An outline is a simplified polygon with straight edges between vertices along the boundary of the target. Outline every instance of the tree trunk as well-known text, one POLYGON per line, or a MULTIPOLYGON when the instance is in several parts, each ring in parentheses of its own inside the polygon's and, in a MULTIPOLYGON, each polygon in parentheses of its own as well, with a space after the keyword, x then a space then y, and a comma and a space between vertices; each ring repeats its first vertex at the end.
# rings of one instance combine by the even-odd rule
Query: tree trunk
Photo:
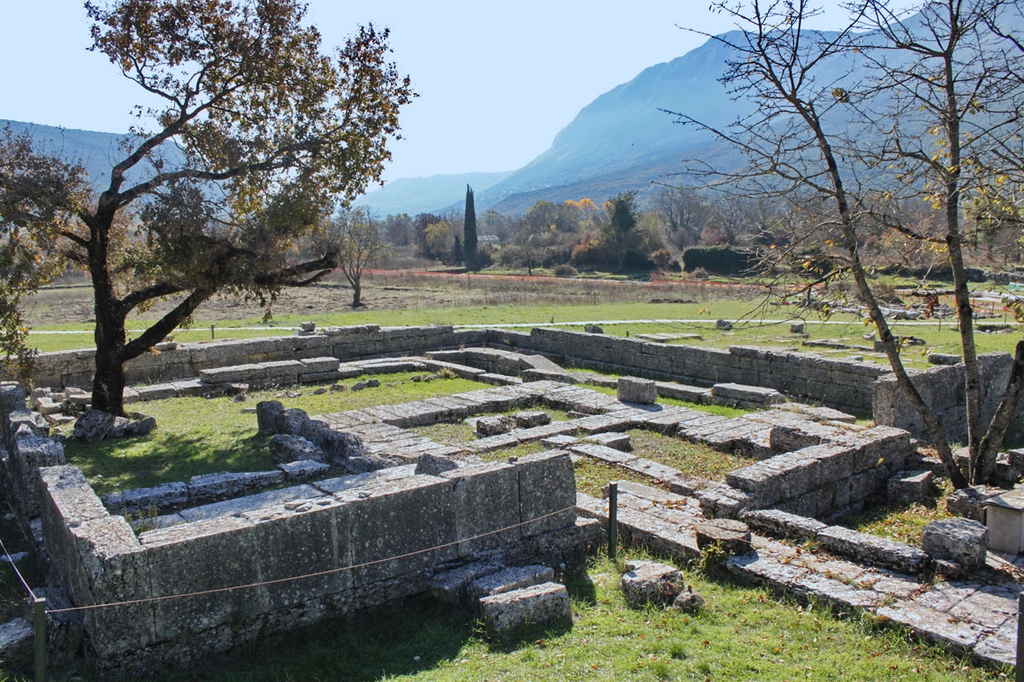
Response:
POLYGON ((355 279, 352 283, 353 291, 352 308, 357 308, 361 306, 361 283, 359 279, 355 279))
POLYGON ((95 339, 96 344, 95 373, 93 381, 92 404, 93 409, 117 415, 124 415, 123 396, 125 385, 124 363, 122 356, 125 340, 125 330, 124 319, 114 311, 110 310, 101 311, 97 305, 95 339))
POLYGON ((96 364, 96 370, 93 382, 92 397, 92 408, 101 411, 120 416, 124 416, 123 397, 125 385, 125 376, 123 363, 111 357, 111 353, 101 353, 97 349, 96 364))
POLYGON ((979 446, 977 469, 979 479, 986 481, 991 480, 995 472, 997 455, 1012 421, 1024 387, 1024 340, 1020 340, 1017 344, 1004 396, 997 408, 988 429, 979 446))

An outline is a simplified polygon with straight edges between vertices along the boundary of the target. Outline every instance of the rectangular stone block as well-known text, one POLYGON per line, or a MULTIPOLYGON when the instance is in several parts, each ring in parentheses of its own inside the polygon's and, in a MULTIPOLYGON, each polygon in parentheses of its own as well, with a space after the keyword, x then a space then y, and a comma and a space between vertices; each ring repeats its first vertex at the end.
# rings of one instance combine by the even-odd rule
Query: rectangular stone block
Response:
POLYGON ((560 620, 571 620, 572 616, 571 602, 565 586, 557 583, 545 583, 535 586, 482 598, 480 604, 486 628, 493 633, 507 632, 529 625, 541 625, 560 620))
POLYGON ((359 566, 353 573, 354 585, 359 587, 394 578, 456 559, 458 555, 455 495, 451 481, 435 477, 413 476, 384 482, 370 488, 335 493, 337 498, 348 505, 351 522, 350 532, 353 564, 359 566))
MULTIPOLYGON (((148 561, 132 529, 121 516, 108 516, 88 520, 70 530, 76 546, 81 569, 77 575, 85 579, 86 585, 73 589, 75 605, 110 604, 147 598, 149 594, 150 574, 148 561)), ((130 604, 83 611, 84 625, 90 636, 90 644, 100 657, 111 657, 150 645, 155 640, 155 624, 149 604, 130 604)))
POLYGON ((260 582, 257 564, 259 552, 258 533, 250 521, 234 516, 226 516, 141 533, 139 538, 146 551, 150 566, 153 597, 174 597, 153 602, 151 606, 155 620, 155 634, 159 641, 249 620, 260 612, 260 591, 256 586, 182 597, 175 596, 250 585, 260 582))
POLYGON ((316 495, 277 504, 270 504, 238 515, 253 524, 259 553, 254 558, 262 582, 267 583, 258 590, 262 610, 269 611, 300 604, 313 597, 318 598, 339 593, 352 587, 353 577, 350 568, 353 562, 350 538, 351 509, 332 496, 316 495), (307 576, 297 581, 292 578, 307 576))
POLYGON ((514 463, 519 476, 520 512, 523 536, 528 536, 571 526, 576 518, 576 489, 574 469, 568 453, 558 450, 553 450, 522 457, 514 463))
POLYGON ((445 479, 451 481, 454 494, 456 536, 459 540, 458 553, 460 558, 467 558, 489 549, 495 549, 517 540, 522 536, 520 508, 519 472, 514 465, 499 463, 488 463, 457 468, 439 475, 445 479))

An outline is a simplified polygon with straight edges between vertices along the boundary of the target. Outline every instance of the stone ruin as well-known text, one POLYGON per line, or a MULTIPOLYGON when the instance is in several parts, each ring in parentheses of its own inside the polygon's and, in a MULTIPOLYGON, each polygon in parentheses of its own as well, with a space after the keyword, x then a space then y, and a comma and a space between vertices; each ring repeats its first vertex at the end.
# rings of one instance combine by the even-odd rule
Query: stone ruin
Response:
MULTIPOLYGON (((458 332, 446 327, 387 329, 363 327, 304 332, 302 336, 215 344, 178 344, 129 368, 129 379, 151 383, 127 390, 130 400, 241 393, 251 387, 332 381, 375 373, 443 370, 493 386, 467 393, 315 416, 267 402, 257 406, 258 430, 269 438, 279 468, 265 472, 208 474, 184 481, 97 497, 79 470, 65 465, 61 443, 47 437, 56 392, 34 394, 32 413, 19 386, 3 384, 4 485, 42 549, 49 571, 51 603, 76 607, 115 603, 119 606, 68 612, 55 637, 67 651, 84 649, 102 667, 129 668, 221 651, 266 634, 423 592, 475 609, 493 631, 572 616, 567 593, 555 580, 600 539, 608 518, 607 502, 576 493, 572 459, 587 457, 644 477, 661 488, 621 482, 620 537, 682 560, 700 556, 702 541, 723 545, 736 534, 741 542, 723 568, 733 576, 854 609, 873 610, 928 637, 996 663, 1012 663, 1017 586, 957 583, 956 603, 929 596, 950 590, 925 580, 933 572, 959 575, 984 563, 985 529, 974 521, 933 528, 920 549, 821 522, 860 509, 873 494, 904 502, 923 498, 936 464, 920 458, 910 432, 884 422, 914 426, 891 399, 884 369, 874 364, 738 347, 723 351, 542 329, 526 334, 490 330, 458 332), (626 429, 646 429, 751 458, 722 481, 704 481, 630 452, 626 429), (418 426, 473 419, 477 439, 455 445, 441 445, 412 431, 418 426), (658 397, 759 409, 735 419, 657 403, 658 397), (551 449, 503 463, 480 458, 523 443, 540 443, 551 449), (811 539, 834 559, 794 555, 785 538, 811 539), (874 401, 876 427, 860 427, 846 411, 868 414, 874 401), (565 367, 571 366, 628 374, 618 380, 565 367), (570 419, 550 422, 543 408, 567 411, 570 419), (616 387, 615 397, 587 385, 616 387)), ((88 353, 42 355, 36 381, 68 386, 87 377, 88 353)), ((1018 457, 1001 461, 1004 478, 1018 479, 1018 457)), ((916 378, 928 388, 949 379, 924 372, 916 378)), ((957 428, 956 404, 943 407, 950 430, 957 428)), ((80 391, 64 391, 77 406, 88 407, 80 391)), ((994 378, 1002 360, 986 360, 994 378)))

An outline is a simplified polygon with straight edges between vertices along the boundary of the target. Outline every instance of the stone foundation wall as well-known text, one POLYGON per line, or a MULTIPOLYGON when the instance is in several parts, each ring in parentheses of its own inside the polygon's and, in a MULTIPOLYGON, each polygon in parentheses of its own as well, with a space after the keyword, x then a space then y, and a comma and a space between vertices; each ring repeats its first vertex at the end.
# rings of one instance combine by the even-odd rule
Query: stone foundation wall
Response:
POLYGON ((89 651, 105 665, 123 667, 154 659, 167 662, 224 650, 270 632, 306 624, 322 617, 380 604, 426 590, 429 578, 439 572, 485 557, 517 561, 564 561, 577 532, 574 471, 567 453, 549 452, 521 458, 514 463, 491 463, 456 469, 437 476, 414 475, 364 484, 335 479, 302 486, 309 491, 299 499, 140 533, 137 537, 123 516, 110 515, 77 468, 65 465, 41 469, 43 534, 52 567, 75 607, 119 602, 123 605, 81 610, 89 651))
POLYGON ((655 343, 626 338, 553 329, 535 328, 529 333, 488 330, 484 338, 488 344, 542 353, 561 361, 592 369, 626 372, 648 378, 706 385, 732 383, 776 389, 790 396, 816 401, 842 410, 860 414, 870 414, 876 379, 888 373, 888 368, 873 363, 830 359, 808 354, 767 350, 762 348, 735 346, 728 349, 717 349, 655 343))
MULTIPOLYGON (((182 343, 173 348, 145 354, 127 363, 126 372, 128 384, 163 382, 199 376, 201 371, 219 367, 332 356, 342 361, 381 355, 399 355, 467 345, 477 345, 482 341, 483 331, 456 331, 450 326, 380 328, 376 325, 357 326, 325 329, 322 333, 203 343, 182 343)), ((90 388, 93 379, 95 350, 82 350, 39 354, 35 361, 32 374, 32 383, 37 386, 90 388)))
MULTIPOLYGON (((952 442, 966 442, 967 430, 965 399, 965 370, 962 364, 939 367, 925 371, 911 372, 912 380, 924 399, 938 414, 947 437, 952 442)), ((892 376, 881 377, 874 386, 873 413, 876 423, 907 430, 917 437, 928 438, 921 419, 892 376)), ((1008 353, 994 352, 979 356, 982 390, 982 424, 988 424, 1004 394, 1013 359, 1008 353)), ((1012 441, 1024 438, 1024 400, 1020 400, 1006 438, 1012 441)))

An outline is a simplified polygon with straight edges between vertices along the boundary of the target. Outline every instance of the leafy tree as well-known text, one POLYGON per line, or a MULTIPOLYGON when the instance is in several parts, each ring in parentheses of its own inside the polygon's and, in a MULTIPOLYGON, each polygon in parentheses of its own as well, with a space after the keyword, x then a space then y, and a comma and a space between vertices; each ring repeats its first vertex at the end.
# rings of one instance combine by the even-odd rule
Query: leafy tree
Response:
POLYGON ((453 252, 454 246, 454 235, 450 223, 443 219, 439 219, 427 225, 424 232, 425 249, 423 253, 425 257, 443 261, 449 260, 453 252))
POLYGON ((683 122, 699 126, 740 149, 748 157, 746 169, 733 174, 698 165, 698 174, 731 181, 744 195, 788 199, 806 210, 803 242, 786 247, 790 250, 810 246, 834 259, 838 267, 826 276, 849 273, 878 333, 895 376, 910 403, 916 408, 955 486, 986 481, 1024 384, 1024 340, 1018 343, 1004 398, 987 426, 982 424, 980 371, 973 340, 973 325, 964 255, 971 243, 964 231, 962 199, 969 193, 984 195, 1009 179, 1021 186, 1020 142, 1019 112, 1024 104, 1019 75, 1024 67, 1013 41, 999 34, 1018 37, 1019 24, 1004 20, 1003 11, 1014 5, 1000 0, 929 0, 918 6, 916 16, 893 13, 884 0, 862 0, 851 5, 853 17, 845 30, 825 35, 803 30, 804 22, 816 13, 805 0, 779 2, 714 3, 713 8, 730 15, 746 30, 712 38, 735 50, 721 81, 738 97, 747 97, 758 108, 728 128, 716 128, 682 115, 683 122), (870 282, 861 242, 866 232, 879 225, 921 246, 939 248, 951 264, 965 367, 970 461, 967 472, 959 470, 939 418, 918 391, 901 361, 899 343, 890 328, 870 282), (904 221, 899 202, 929 198, 939 232, 919 232, 904 221), (875 77, 855 82, 843 64, 857 59, 868 60, 875 77), (871 29, 866 38, 854 30, 871 29))
POLYGON ((413 221, 413 233, 415 244, 415 249, 418 254, 425 258, 434 259, 438 256, 433 255, 427 240, 427 228, 431 225, 444 222, 444 219, 432 213, 419 213, 413 221))
POLYGON ((478 242, 474 194, 472 188, 467 184, 464 217, 464 247, 465 260, 467 267, 471 270, 478 269, 479 265, 477 252, 478 242))
POLYGON ((413 220, 408 214, 388 215, 384 223, 384 231, 387 241, 397 247, 405 247, 410 245, 413 240, 413 220))
POLYGON ((21 303, 24 296, 33 292, 63 269, 64 262, 59 253, 50 253, 60 231, 67 229, 74 219, 74 214, 89 198, 82 167, 34 154, 29 134, 15 136, 7 126, 0 140, 0 265, 0 347, 8 353, 5 362, 19 361, 21 373, 27 375, 35 352, 27 344, 27 326, 24 320, 21 303))
POLYGON ((603 239, 604 245, 617 260, 617 266, 621 268, 626 253, 636 247, 638 239, 638 233, 634 229, 637 225, 637 210, 635 205, 636 191, 622 193, 606 202, 605 209, 610 218, 603 231, 603 239))
MULTIPOLYGON (((3 215, 48 256, 63 255, 88 271, 94 292, 96 360, 92 405, 107 412, 123 413, 124 363, 142 354, 189 318, 199 305, 219 290, 237 291, 262 302, 272 301, 281 286, 310 284, 338 265, 338 251, 321 252, 306 260, 297 259, 296 243, 330 213, 336 200, 350 201, 380 176, 390 155, 386 142, 398 135, 398 110, 413 97, 409 83, 388 60, 388 33, 364 26, 329 58, 322 53, 320 32, 303 24, 305 5, 295 0, 120 0, 107 4, 87 2, 95 51, 105 54, 116 68, 160 104, 140 113, 140 123, 124 141, 122 157, 112 166, 109 183, 93 202, 60 204, 77 219, 52 231, 34 229, 35 219, 3 215), (126 339, 126 321, 129 315, 167 296, 175 299, 173 308, 134 339, 126 339), (181 162, 170 162, 165 150, 172 145, 182 154, 181 162)), ((59 171, 58 161, 36 153, 12 159, 10 145, 4 145, 2 164, 24 178, 37 166, 59 171)), ((55 188, 42 206, 70 196, 76 177, 55 188)), ((4 204, 16 203, 24 188, 4 186, 4 204)))
POLYGON ((380 225, 365 208, 344 208, 327 223, 321 238, 329 242, 321 248, 325 251, 336 251, 338 255, 338 268, 353 289, 352 307, 357 308, 362 305, 361 292, 361 278, 366 268, 387 255, 388 249, 380 225))

